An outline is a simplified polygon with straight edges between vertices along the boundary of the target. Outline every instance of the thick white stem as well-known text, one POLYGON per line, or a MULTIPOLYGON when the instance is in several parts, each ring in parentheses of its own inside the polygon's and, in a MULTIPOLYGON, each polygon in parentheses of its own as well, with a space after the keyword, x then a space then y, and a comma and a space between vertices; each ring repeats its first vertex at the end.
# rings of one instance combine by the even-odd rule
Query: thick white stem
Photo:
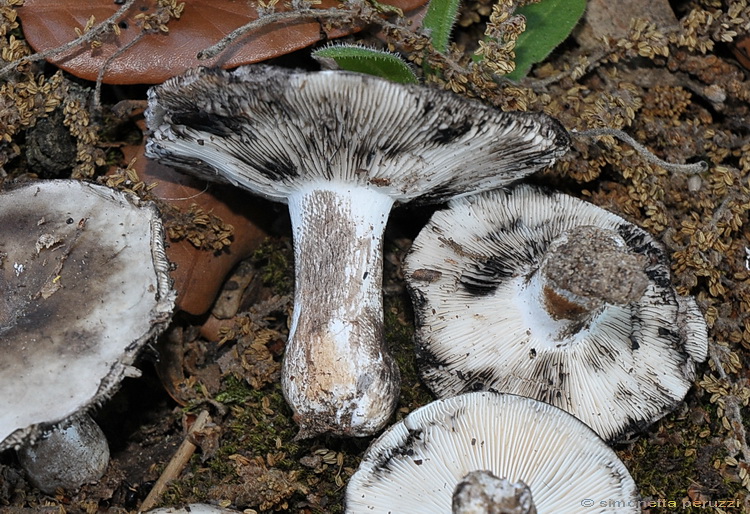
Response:
POLYGON ((351 436, 368 436, 380 430, 390 417, 397 403, 399 387, 399 372, 385 345, 383 330, 382 273, 382 242, 384 229, 394 200, 372 189, 326 185, 307 187, 288 199, 295 249, 295 291, 294 312, 282 368, 282 387, 300 428, 299 437, 309 437, 323 433, 351 436))

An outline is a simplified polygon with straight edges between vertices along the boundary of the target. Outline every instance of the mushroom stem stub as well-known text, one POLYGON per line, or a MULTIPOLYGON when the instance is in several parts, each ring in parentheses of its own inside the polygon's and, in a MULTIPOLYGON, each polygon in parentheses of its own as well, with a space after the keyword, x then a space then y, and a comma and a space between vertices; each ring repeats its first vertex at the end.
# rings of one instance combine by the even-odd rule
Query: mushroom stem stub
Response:
POLYGON ((303 189, 289 198, 295 251, 295 289, 294 312, 283 364, 282 385, 286 399, 293 408, 300 431, 298 438, 308 437, 327 432, 340 435, 359 436, 371 434, 384 426, 395 408, 399 387, 399 373, 394 361, 385 347, 382 317, 382 238, 388 215, 393 203, 389 196, 363 187, 340 188, 327 184, 303 189))
POLYGON ((538 271, 544 284, 542 288, 542 301, 550 316, 558 320, 584 321, 606 304, 624 305, 637 300, 644 294, 649 282, 645 269, 646 264, 644 256, 632 253, 622 238, 613 230, 592 226, 578 226, 565 232, 552 242, 538 271))
POLYGON ((31 482, 43 492, 52 493, 58 488, 73 490, 84 484, 97 481, 104 473, 109 462, 110 453, 106 438, 101 429, 89 415, 82 415, 54 429, 34 443, 19 448, 18 457, 31 482))
POLYGON ((452 514, 537 514, 530 489, 523 481, 513 482, 507 479, 498 477, 488 470, 476 470, 468 473, 455 487, 452 499, 452 514))

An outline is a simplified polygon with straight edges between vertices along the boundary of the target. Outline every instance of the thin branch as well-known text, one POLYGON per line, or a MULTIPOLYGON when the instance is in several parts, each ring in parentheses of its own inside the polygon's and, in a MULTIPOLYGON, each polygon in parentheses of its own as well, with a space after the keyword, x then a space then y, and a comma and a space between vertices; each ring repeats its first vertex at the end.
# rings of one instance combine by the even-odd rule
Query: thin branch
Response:
POLYGON ((96 81, 93 103, 93 107, 97 112, 101 112, 101 90, 105 73, 112 61, 128 50, 141 40, 148 32, 142 30, 135 38, 120 48, 107 58, 102 65, 99 70, 96 81))
POLYGON ((63 53, 79 45, 86 44, 94 40, 99 36, 107 32, 132 6, 136 0, 127 0, 118 11, 106 20, 91 29, 77 38, 61 46, 24 57, 8 64, 0 69, 0 77, 3 77, 19 66, 23 64, 39 61, 58 54, 63 53))
POLYGON ((148 510, 154 506, 159 500, 163 492, 171 481, 178 477, 187 464, 197 447, 194 443, 190 440, 193 434, 203 429, 210 419, 208 412, 204 410, 200 413, 172 458, 141 505, 139 512, 148 510))
POLYGON ((202 60, 210 59, 221 53, 231 44, 239 38, 248 33, 270 24, 289 21, 300 21, 307 18, 324 19, 328 21, 347 20, 356 15, 353 11, 336 8, 324 9, 305 8, 297 10, 285 12, 276 12, 265 15, 236 29, 227 35, 218 42, 210 47, 201 51, 197 55, 197 59, 202 60))
POLYGON ((644 159, 650 163, 661 167, 668 171, 675 172, 683 172, 691 174, 695 174, 707 171, 708 165, 705 161, 689 164, 678 164, 670 163, 659 158, 629 135, 621 130, 605 127, 603 128, 596 128, 583 131, 572 131, 573 135, 579 137, 589 137, 612 136, 617 138, 633 147, 644 159))

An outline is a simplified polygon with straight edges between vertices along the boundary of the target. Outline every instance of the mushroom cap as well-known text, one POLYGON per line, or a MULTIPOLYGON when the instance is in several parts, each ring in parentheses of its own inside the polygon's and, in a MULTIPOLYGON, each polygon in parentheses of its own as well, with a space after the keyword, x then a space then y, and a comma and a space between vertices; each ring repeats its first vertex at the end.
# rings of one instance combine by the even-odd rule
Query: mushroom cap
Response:
POLYGON ((548 404, 519 396, 489 392, 476 392, 436 401, 414 411, 384 432, 369 448, 346 489, 347 514, 388 512, 429 513, 450 513, 455 486, 471 471, 484 470, 513 482, 521 481, 529 487, 538 514, 586 513, 585 499, 595 499, 596 512, 640 512, 635 483, 615 453, 590 429, 571 415, 548 404), (616 508, 602 506, 599 502, 608 499, 622 500, 616 508))
POLYGON ((133 372, 131 364, 140 348, 169 322, 174 304, 174 293, 170 288, 161 224, 156 208, 133 197, 106 187, 73 180, 35 182, 0 193, 0 225, 4 229, 0 244, 0 345, 3 355, 0 365, 0 395, 3 399, 3 410, 0 416, 0 450, 19 445, 45 428, 100 403, 112 395, 125 375, 133 372))
POLYGON ((552 164, 569 147, 569 136, 559 122, 541 113, 502 112, 486 105, 431 88, 393 83, 373 76, 341 71, 303 72, 261 65, 249 65, 230 71, 197 68, 149 90, 149 106, 146 115, 151 134, 146 149, 147 155, 210 180, 230 182, 280 202, 304 186, 335 181, 375 188, 403 203, 421 196, 422 201, 439 201, 454 196, 498 187, 552 164))
POLYGON ((696 363, 703 362, 707 353, 707 328, 694 300, 675 293, 665 252, 647 232, 611 213, 574 197, 525 185, 452 201, 446 210, 438 211, 416 239, 405 263, 405 274, 415 307, 419 361, 423 379, 439 398, 476 390, 492 390, 520 394, 550 403, 574 414, 610 442, 646 427, 672 410, 684 397, 694 380, 696 363), (549 246, 567 231, 580 226, 596 226, 619 234, 630 252, 644 256, 645 273, 649 281, 640 300, 621 305, 607 304, 591 313, 587 321, 571 330, 571 325, 555 324, 530 290, 530 276, 538 269, 549 246))

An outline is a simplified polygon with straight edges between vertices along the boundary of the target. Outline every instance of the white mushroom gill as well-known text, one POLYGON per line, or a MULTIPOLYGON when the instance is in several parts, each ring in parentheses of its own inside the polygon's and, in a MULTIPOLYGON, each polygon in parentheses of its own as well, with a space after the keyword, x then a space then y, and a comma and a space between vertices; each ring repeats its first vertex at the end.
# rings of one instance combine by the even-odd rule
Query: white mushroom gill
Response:
POLYGON ((669 265, 663 248, 644 230, 605 210, 568 195, 523 185, 451 201, 448 209, 437 212, 416 239, 405 261, 405 275, 415 306, 420 367, 425 382, 440 397, 484 389, 514 393, 546 401, 577 416, 608 441, 615 441, 650 425, 676 407, 692 385, 697 364, 707 357, 707 328, 693 298, 678 296, 672 285, 669 265))
POLYGON ((147 119, 151 132, 146 151, 149 156, 209 180, 229 182, 270 199, 289 204, 294 234, 296 287, 292 331, 283 364, 282 385, 300 428, 300 438, 323 433, 357 436, 371 435, 382 428, 392 413, 399 388, 398 373, 384 341, 381 291, 383 231, 391 205, 414 200, 435 202, 501 186, 553 163, 569 147, 568 133, 554 120, 539 113, 507 113, 434 89, 392 83, 375 77, 345 72, 310 73, 257 65, 231 71, 194 70, 150 90, 147 119))
POLYGON ((588 512, 613 512, 634 514, 641 511, 634 482, 624 465, 604 442, 584 424, 564 411, 533 399, 507 394, 476 392, 439 400, 413 411, 401 421, 390 427, 368 448, 357 470, 348 483, 345 497, 347 514, 370 513, 447 514, 451 512, 457 485, 472 471, 486 471, 511 483, 523 482, 529 489, 531 498, 519 491, 522 505, 531 508, 527 501, 531 499, 538 514, 578 514, 588 512), (600 505, 600 499, 617 499, 617 504, 600 505), (596 498, 593 506, 586 502, 596 498))

